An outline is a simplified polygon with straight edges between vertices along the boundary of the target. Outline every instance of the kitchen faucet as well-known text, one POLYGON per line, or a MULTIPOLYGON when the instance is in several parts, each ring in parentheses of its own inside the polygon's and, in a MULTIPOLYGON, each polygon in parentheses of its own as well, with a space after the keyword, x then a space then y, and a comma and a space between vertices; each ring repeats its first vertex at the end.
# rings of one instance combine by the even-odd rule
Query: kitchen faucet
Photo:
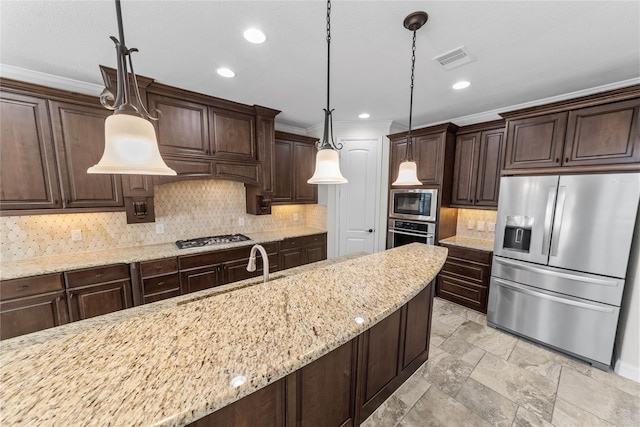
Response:
POLYGON ((247 271, 252 272, 256 270, 256 251, 259 250, 262 257, 263 263, 263 281, 264 283, 268 282, 269 278, 269 262, 267 253, 265 249, 262 245, 256 244, 251 248, 250 256, 247 267, 247 271))

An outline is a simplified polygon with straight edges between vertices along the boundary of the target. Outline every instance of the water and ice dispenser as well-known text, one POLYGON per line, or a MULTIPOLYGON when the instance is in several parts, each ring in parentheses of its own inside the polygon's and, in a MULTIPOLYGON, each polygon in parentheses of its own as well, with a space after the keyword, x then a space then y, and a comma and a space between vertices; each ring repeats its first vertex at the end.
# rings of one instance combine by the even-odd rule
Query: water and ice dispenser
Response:
POLYGON ((507 216, 506 221, 503 244, 503 248, 529 253, 530 249, 532 228, 535 218, 521 215, 515 215, 513 216, 507 216))

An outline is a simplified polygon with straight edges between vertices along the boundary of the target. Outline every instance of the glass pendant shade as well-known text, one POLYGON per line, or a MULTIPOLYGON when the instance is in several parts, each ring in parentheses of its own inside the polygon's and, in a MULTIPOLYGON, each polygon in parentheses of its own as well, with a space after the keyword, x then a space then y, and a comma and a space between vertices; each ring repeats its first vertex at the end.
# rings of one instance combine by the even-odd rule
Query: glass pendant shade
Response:
POLYGON ((395 182, 392 183, 393 186, 407 186, 422 185, 422 183, 418 180, 417 175, 417 165, 415 161, 405 161, 400 164, 399 169, 398 176, 395 182))
POLYGON ((151 175, 176 175, 176 172, 167 166, 160 155, 154 127, 150 122, 141 117, 128 114, 115 114, 108 117, 105 122, 105 147, 103 155, 99 163, 88 169, 86 173, 101 174, 128 174, 151 175))
POLYGON ((338 152, 336 150, 329 148, 321 149, 317 152, 315 171, 312 177, 307 182, 310 184, 342 184, 348 182, 340 172, 338 152))

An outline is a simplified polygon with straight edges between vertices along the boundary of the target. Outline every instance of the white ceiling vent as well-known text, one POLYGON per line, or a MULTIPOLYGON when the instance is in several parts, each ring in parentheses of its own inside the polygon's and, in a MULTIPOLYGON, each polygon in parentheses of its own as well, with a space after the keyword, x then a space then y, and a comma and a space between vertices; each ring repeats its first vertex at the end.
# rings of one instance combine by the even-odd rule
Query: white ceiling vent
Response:
POLYGON ((476 60, 476 58, 463 46, 462 46, 455 49, 440 55, 432 59, 441 64, 446 70, 450 70, 457 67, 467 64, 476 60))

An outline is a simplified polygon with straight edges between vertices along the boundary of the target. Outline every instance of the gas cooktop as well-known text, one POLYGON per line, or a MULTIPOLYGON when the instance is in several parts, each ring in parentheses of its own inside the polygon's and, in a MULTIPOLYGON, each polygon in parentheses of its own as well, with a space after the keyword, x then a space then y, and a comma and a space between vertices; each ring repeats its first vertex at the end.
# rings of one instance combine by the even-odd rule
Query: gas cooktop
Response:
POLYGON ((222 235, 198 238, 186 240, 179 240, 175 242, 176 246, 180 249, 184 249, 215 245, 220 244, 239 242, 250 240, 250 238, 241 234, 233 234, 231 235, 222 235))

